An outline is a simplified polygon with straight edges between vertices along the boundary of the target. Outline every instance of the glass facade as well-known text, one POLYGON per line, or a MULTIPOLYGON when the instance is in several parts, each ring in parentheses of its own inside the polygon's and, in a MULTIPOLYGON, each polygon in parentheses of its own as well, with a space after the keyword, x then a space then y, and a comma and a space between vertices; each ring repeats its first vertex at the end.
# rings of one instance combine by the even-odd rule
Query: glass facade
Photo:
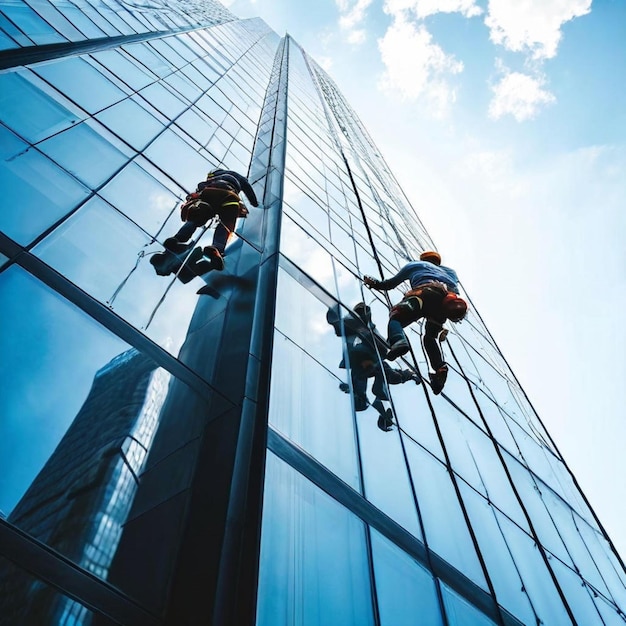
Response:
MULTIPOLYGON (((2 314, 0 381, 0 625, 244 625, 614 625, 626 622, 626 573, 621 560, 474 307, 461 324, 451 324, 442 349, 450 370, 443 394, 432 394, 420 323, 406 329, 413 350, 390 367, 382 364, 389 307, 403 298, 402 288, 383 293, 365 290, 362 276, 388 277, 434 244, 357 116, 329 77, 290 36, 280 37, 260 19, 240 20, 217 2, 22 1, 0 4, 0 310, 2 314), (248 216, 240 219, 226 249, 224 271, 187 273, 194 252, 167 276, 155 273, 155 261, 181 224, 180 203, 216 167, 237 171, 251 182, 259 207, 242 193, 248 216), (357 337, 368 346, 382 375, 362 381, 351 368, 349 323, 359 302, 370 306, 372 321, 357 337), (386 431, 380 427, 374 397, 385 397, 393 425, 386 431), (410 373, 398 384, 397 369, 410 373)), ((205 254, 222 224, 211 220, 192 239, 205 254)))

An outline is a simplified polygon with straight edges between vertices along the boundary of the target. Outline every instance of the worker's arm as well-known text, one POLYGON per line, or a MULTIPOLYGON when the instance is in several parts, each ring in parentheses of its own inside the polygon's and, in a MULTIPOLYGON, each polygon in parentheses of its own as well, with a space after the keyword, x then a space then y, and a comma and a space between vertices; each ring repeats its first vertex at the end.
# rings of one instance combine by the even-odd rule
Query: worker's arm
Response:
POLYGON ((397 286, 405 280, 408 280, 415 269, 418 265, 418 262, 412 262, 404 266, 397 274, 386 280, 379 280, 367 275, 363 278, 365 285, 373 289, 383 291, 387 291, 397 286))

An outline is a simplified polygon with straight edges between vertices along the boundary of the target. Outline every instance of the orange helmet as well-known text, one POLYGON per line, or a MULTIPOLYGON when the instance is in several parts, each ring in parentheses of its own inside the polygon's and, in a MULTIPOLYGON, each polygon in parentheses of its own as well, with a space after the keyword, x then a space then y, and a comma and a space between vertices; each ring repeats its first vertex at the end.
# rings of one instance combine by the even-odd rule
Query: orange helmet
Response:
POLYGON ((426 261, 432 263, 436 265, 441 265, 441 257, 439 253, 435 251, 425 251, 419 257, 421 261, 426 261))
POLYGON ((442 305, 446 317, 453 322, 460 322, 465 318, 468 308, 467 303, 460 297, 453 293, 447 293, 443 300, 442 305))

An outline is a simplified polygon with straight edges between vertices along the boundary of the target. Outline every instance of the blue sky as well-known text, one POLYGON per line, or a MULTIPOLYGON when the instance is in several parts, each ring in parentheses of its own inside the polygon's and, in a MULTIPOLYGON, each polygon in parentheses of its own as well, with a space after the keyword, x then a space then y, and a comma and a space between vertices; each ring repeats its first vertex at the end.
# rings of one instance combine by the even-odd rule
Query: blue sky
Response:
POLYGON ((444 256, 444 262, 456 268, 463 284, 622 556, 626 558, 626 455, 622 452, 626 441, 626 333, 619 317, 626 305, 626 175, 626 4, 621 0, 320 0, 314 3, 283 0, 236 0, 226 3, 238 17, 260 16, 280 34, 289 33, 329 72, 364 123, 444 256))

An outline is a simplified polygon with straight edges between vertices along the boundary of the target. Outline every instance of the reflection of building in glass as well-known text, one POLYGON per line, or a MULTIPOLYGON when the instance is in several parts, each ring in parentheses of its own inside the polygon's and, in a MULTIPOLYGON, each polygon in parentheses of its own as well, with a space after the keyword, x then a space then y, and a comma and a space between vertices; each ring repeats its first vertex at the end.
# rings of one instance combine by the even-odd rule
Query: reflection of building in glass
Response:
MULTIPOLYGON (((29 328, 22 328, 19 307, 6 319, 8 333, 56 337, 70 323, 83 345, 97 346, 123 341, 135 348, 101 372, 86 405, 9 520, 0 519, 0 554, 53 588, 88 606, 102 623, 141 624, 275 624, 585 625, 625 623, 626 577, 623 564, 475 309, 450 331, 443 348, 450 370, 443 394, 431 393, 418 323, 407 332, 414 352, 396 364, 422 377, 388 389, 395 428, 382 432, 374 408, 356 411, 350 373, 337 365, 348 349, 325 320, 330 307, 346 315, 359 301, 368 304, 379 331, 385 327, 389 303, 382 294, 363 290, 362 275, 387 277, 434 245, 357 116, 328 75, 289 36, 279 37, 260 19, 238 20, 218 3, 208 0, 199 7, 188 4, 3 4, 0 141, 4 151, 0 178, 32 220, 10 211, 0 213, 0 253, 10 260, 0 270, 0 296, 3 314, 23 300, 29 328), (238 236, 227 250, 225 269, 185 283, 155 274, 148 260, 180 226, 179 201, 218 165, 246 174, 262 204, 237 225, 238 236), (151 398, 162 400, 166 383, 153 373, 156 364, 172 376, 153 440, 136 433, 133 426, 151 398), (124 406, 133 397, 132 409, 110 422, 95 417, 97 408, 124 406), (206 282, 211 294, 195 295, 206 282)), ((31 421, 33 409, 17 401, 31 383, 46 400, 70 372, 92 365, 80 350, 69 356, 50 339, 47 348, 61 353, 54 366, 9 375, 16 421, 31 421)), ((29 592, 15 577, 10 592, 16 599, 29 592)), ((401 299, 400 289, 388 293, 392 303, 401 299)), ((207 230, 199 245, 209 245, 212 232, 207 230)))
MULTIPOLYGON (((138 477, 158 424, 158 417, 167 392, 170 375, 157 367, 155 363, 134 348, 114 358, 96 373, 89 395, 60 443, 26 493, 8 517, 8 521, 72 559, 88 571, 105 578, 118 545, 123 526, 137 489, 138 477)), ((0 575, 2 590, 1 612, 6 623, 88 624, 91 618, 83 605, 52 593, 50 589, 36 583, 24 587, 25 577, 0 575)))

